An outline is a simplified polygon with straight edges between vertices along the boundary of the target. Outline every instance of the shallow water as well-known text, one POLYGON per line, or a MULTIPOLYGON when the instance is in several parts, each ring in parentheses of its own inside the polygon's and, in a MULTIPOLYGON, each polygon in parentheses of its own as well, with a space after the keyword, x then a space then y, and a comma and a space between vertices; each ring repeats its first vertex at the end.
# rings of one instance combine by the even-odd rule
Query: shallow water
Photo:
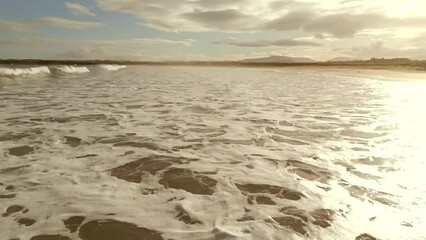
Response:
POLYGON ((0 239, 42 240, 59 239, 107 240, 112 239, 373 239, 426 239, 426 187, 424 183, 426 119, 426 81, 391 80, 381 77, 356 77, 349 74, 308 71, 245 68, 159 67, 130 67, 116 71, 93 70, 88 66, 89 71, 41 74, 12 74, 0 77, 0 193, 0 239))

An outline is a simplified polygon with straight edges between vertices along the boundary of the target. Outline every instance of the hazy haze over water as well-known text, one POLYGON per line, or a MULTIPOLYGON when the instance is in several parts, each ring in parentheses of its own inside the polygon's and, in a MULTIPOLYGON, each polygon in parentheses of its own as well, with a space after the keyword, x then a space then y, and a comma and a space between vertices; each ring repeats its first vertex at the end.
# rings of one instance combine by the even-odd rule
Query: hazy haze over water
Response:
POLYGON ((389 79, 382 77, 354 77, 349 74, 311 71, 244 68, 164 67, 140 67, 102 66, 75 69, 56 67, 20 70, 0 69, 0 208, 4 212, 0 220, 0 239, 28 239, 37 235, 60 235, 75 239, 99 239, 111 237, 103 226, 114 226, 121 231, 155 239, 353 239, 364 233, 383 239, 425 239, 426 190, 424 185, 426 118, 426 82, 389 79))

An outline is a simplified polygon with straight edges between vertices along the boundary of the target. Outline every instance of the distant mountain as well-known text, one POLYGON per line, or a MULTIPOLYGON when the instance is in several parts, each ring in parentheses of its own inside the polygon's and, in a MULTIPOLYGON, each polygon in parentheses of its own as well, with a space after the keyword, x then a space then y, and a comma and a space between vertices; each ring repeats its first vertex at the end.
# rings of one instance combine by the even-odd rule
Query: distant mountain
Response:
POLYGON ((355 61, 356 59, 348 57, 336 57, 334 58, 331 59, 327 61, 329 62, 336 62, 351 61, 355 61))
POLYGON ((246 59, 241 62, 250 63, 311 63, 316 61, 310 58, 298 57, 278 56, 270 56, 262 58, 246 59))

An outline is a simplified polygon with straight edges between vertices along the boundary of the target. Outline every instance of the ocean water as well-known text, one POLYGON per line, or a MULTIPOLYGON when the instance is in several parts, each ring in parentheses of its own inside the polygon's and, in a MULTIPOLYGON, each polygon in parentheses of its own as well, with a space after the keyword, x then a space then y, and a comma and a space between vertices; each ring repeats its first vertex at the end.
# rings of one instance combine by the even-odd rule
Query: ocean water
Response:
POLYGON ((426 81, 340 73, 291 69, 196 67, 132 67, 103 65, 82 67, 61 66, 41 67, 0 67, 0 212, 0 239, 41 240, 71 239, 94 240, 187 239, 254 239, 355 239, 360 240, 383 239, 426 239, 426 187, 425 183, 426 155, 426 81))

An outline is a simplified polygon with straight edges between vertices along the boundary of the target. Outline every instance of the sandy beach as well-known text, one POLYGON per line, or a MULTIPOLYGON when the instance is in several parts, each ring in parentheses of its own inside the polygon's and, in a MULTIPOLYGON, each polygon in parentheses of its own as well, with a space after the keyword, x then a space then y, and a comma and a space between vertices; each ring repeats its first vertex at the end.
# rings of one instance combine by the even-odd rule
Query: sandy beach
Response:
POLYGON ((329 72, 332 73, 346 74, 352 76, 374 76, 384 80, 402 80, 400 79, 409 80, 426 80, 426 71, 413 68, 401 68, 389 66, 390 67, 376 68, 371 68, 351 66, 335 66, 337 67, 329 66, 300 66, 296 67, 285 67, 282 69, 289 69, 309 71, 329 72))
POLYGON ((110 65, 64 66, 51 65, 25 68, 7 68, 7 85, 0 81, 0 108, 2 113, 0 121, 0 152, 4 158, 0 167, 0 203, 4 211, 0 224, 5 227, 0 233, 0 239, 66 240, 169 239, 237 239, 246 240, 269 239, 353 239, 383 240, 404 239, 415 240, 424 235, 424 209, 426 194, 421 181, 425 150, 423 145, 425 109, 420 107, 424 102, 425 82, 406 79, 421 79, 424 73, 370 69, 310 67, 273 67, 129 66, 110 65))

